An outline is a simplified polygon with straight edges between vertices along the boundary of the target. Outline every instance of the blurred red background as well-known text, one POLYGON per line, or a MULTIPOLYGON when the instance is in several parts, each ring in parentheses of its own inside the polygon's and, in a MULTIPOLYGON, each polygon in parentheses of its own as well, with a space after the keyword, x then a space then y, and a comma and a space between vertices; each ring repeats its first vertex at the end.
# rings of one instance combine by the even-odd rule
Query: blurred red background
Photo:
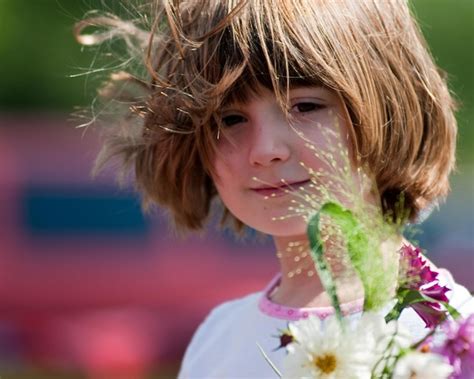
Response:
POLYGON ((269 243, 240 246, 230 238, 215 233, 205 238, 193 236, 183 240, 172 237, 164 216, 143 217, 137 196, 129 189, 118 189, 110 175, 105 174, 92 181, 90 171, 98 146, 95 134, 75 128, 65 120, 49 117, 27 117, 22 119, 4 116, 0 121, 0 356, 5 369, 30 365, 51 375, 56 372, 78 373, 93 378, 141 378, 153 372, 168 372, 173 376, 192 333, 211 308, 222 301, 261 289, 276 270, 269 243))
MULTIPOLYGON (((220 302, 262 289, 277 270, 270 243, 238 243, 225 233, 218 233, 211 227, 205 238, 193 236, 183 240, 173 238, 165 217, 159 214, 145 218, 140 210, 139 199, 130 188, 118 189, 110 172, 91 180, 90 172, 98 147, 97 134, 76 128, 64 119, 44 116, 18 118, 4 115, 0 119, 0 352, 2 368, 12 379, 19 368, 29 367, 38 377, 48 377, 123 378, 174 377, 186 346, 194 330, 211 308, 220 302)), ((448 235, 429 251, 436 264, 453 270, 458 281, 473 289, 471 252, 463 243, 452 243, 448 235)))
MULTIPOLYGON (((129 18, 123 0, 1 0, 0 5, 0 79, 0 375, 2 379, 130 379, 175 377, 185 348, 195 329, 212 307, 223 301, 262 289, 277 270, 271 243, 237 242, 227 233, 220 233, 212 225, 203 237, 195 236, 182 240, 173 237, 164 213, 145 217, 140 210, 139 199, 130 188, 119 189, 113 180, 113 169, 92 180, 89 174, 98 149, 97 134, 74 127, 79 121, 66 121, 75 106, 87 108, 93 102, 98 85, 121 61, 120 53, 110 54, 100 48, 82 49, 74 40, 71 27, 88 11, 101 8, 129 18)), ((453 191, 446 203, 418 228, 423 232, 414 236, 437 265, 450 269, 458 282, 474 290, 474 127, 474 84, 472 48, 474 1, 410 0, 438 64, 447 71, 450 84, 460 100, 457 174, 453 176, 453 191)))

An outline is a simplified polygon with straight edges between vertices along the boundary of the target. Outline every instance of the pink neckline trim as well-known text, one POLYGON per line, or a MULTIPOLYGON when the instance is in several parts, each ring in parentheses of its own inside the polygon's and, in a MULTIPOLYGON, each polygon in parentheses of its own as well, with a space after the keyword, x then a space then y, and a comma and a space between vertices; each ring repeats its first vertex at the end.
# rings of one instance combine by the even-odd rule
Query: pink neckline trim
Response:
MULTIPOLYGON (((279 284, 281 277, 281 273, 278 273, 270 282, 264 290, 258 304, 260 311, 269 316, 290 321, 294 321, 307 318, 311 315, 317 316, 321 319, 328 317, 334 313, 334 308, 330 306, 326 307, 306 307, 300 308, 284 306, 274 302, 270 299, 270 295, 275 288, 279 284)), ((347 303, 341 304, 342 313, 345 315, 362 312, 364 299, 362 298, 347 303)))

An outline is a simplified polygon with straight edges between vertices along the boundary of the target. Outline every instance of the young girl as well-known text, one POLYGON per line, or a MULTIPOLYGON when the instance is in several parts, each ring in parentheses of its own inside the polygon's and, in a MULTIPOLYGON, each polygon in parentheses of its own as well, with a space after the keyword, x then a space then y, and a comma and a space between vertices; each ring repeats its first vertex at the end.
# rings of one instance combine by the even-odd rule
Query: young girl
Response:
MULTIPOLYGON (((276 376, 257 348, 257 342, 277 366, 285 353, 274 336, 291 321, 313 314, 323 319, 334 312, 310 258, 306 231, 307 195, 318 204, 329 194, 351 209, 353 193, 389 218, 415 222, 422 212, 443 199, 448 191, 448 175, 453 168, 456 132, 453 101, 442 75, 434 64, 405 1, 303 0, 198 0, 192 1, 155 1, 146 9, 140 9, 142 22, 125 21, 110 15, 93 17, 77 24, 76 35, 82 44, 95 44, 116 36, 124 38, 130 51, 139 56, 138 73, 116 72, 101 93, 104 97, 122 100, 131 112, 110 129, 98 165, 117 155, 122 158, 124 168, 131 166, 145 205, 155 203, 168 208, 179 231, 201 230, 213 209, 222 209, 223 223, 231 223, 238 233, 247 226, 272 236, 281 270, 264 290, 225 303, 213 309, 196 332, 184 356, 179 378, 263 378, 276 376), (83 34, 87 25, 108 26, 108 32, 83 34), (338 180, 347 172, 356 180, 341 190, 338 180), (372 179, 369 188, 357 178, 361 168, 372 179), (147 74, 139 75, 141 58, 147 74), (335 145, 341 156, 333 154, 335 145)), ((356 318, 361 314, 364 295, 361 284, 344 257, 344 245, 329 237, 325 245, 345 317, 356 318)), ((456 284, 446 270, 438 270, 440 284, 450 287, 449 300, 464 316, 474 312, 474 302, 465 288, 456 284)), ((414 312, 406 309, 400 319, 415 336, 425 334, 424 321, 414 312)), ((383 254, 399 249, 405 243, 400 236, 396 244, 380 245, 383 254)))

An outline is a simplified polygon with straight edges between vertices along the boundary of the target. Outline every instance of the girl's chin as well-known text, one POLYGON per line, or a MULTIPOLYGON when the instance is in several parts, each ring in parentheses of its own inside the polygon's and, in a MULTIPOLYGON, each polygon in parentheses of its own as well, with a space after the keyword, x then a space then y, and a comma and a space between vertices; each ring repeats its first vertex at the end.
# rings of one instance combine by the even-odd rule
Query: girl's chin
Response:
POLYGON ((258 231, 275 237, 288 237, 306 234, 306 222, 302 219, 298 220, 295 218, 285 220, 276 220, 269 223, 262 224, 250 225, 251 226, 258 231))

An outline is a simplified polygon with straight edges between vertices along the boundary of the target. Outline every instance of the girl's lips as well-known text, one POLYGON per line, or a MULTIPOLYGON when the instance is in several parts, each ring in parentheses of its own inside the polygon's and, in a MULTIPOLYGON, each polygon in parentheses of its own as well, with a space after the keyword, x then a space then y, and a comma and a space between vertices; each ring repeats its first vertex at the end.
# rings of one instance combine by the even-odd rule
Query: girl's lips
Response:
POLYGON ((270 187, 258 188, 254 188, 251 190, 262 196, 277 197, 283 196, 289 193, 287 192, 297 191, 300 187, 310 183, 310 179, 298 182, 289 183, 288 185, 282 185, 278 187, 274 188, 270 187))

